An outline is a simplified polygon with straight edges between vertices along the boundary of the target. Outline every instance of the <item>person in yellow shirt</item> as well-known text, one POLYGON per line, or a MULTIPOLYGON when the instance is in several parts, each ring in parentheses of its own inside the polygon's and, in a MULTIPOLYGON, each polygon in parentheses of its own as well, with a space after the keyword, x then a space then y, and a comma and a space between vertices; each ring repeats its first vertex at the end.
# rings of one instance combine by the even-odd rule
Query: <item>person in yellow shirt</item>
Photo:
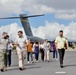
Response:
POLYGON ((65 43, 68 49, 68 43, 67 39, 63 36, 63 30, 61 30, 59 31, 59 35, 56 39, 55 41, 56 47, 56 51, 57 49, 59 53, 60 63, 60 67, 63 68, 63 62, 65 51, 65 43))
POLYGON ((27 59, 28 63, 30 63, 29 60, 29 56, 31 57, 31 61, 33 64, 33 59, 32 54, 33 50, 32 52, 33 45, 30 40, 30 38, 27 42, 27 59))

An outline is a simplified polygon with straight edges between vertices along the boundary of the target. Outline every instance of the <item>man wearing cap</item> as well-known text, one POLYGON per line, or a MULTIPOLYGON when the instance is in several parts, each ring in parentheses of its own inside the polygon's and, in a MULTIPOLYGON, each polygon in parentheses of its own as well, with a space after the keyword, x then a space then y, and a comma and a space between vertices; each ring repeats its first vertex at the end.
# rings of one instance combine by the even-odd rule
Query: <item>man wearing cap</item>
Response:
POLYGON ((56 47, 56 51, 57 49, 59 53, 60 63, 60 67, 63 68, 63 62, 65 51, 65 43, 68 49, 68 43, 67 39, 63 36, 63 30, 61 30, 59 31, 59 35, 56 39, 55 41, 56 47))
POLYGON ((7 49, 8 43, 9 41, 8 36, 6 32, 3 32, 2 37, 0 40, 0 68, 1 72, 2 72, 7 70, 7 49))

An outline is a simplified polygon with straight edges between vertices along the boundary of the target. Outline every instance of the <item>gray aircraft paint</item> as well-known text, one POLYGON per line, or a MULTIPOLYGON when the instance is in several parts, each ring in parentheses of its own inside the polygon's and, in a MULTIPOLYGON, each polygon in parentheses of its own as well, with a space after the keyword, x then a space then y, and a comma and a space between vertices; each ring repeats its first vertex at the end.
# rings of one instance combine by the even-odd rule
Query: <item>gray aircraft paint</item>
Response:
POLYGON ((20 17, 20 19, 25 32, 26 36, 33 36, 30 25, 28 19, 29 18, 22 18, 28 16, 24 14, 20 14, 21 19, 20 17))
POLYGON ((20 17, 12 17, 0 18, 0 20, 3 19, 16 19, 20 18, 20 20, 24 29, 24 31, 27 37, 27 40, 29 38, 32 42, 39 41, 43 41, 44 39, 34 36, 33 35, 31 28, 29 23, 28 18, 41 16, 44 16, 44 14, 40 15, 34 15, 28 16, 25 14, 20 14, 20 17))
POLYGON ((27 37, 28 40, 29 38, 32 42, 39 41, 43 41, 43 39, 35 36, 34 37, 29 23, 28 18, 26 14, 20 14, 20 19, 23 27, 26 35, 27 37), (25 17, 27 18, 24 18, 25 17))

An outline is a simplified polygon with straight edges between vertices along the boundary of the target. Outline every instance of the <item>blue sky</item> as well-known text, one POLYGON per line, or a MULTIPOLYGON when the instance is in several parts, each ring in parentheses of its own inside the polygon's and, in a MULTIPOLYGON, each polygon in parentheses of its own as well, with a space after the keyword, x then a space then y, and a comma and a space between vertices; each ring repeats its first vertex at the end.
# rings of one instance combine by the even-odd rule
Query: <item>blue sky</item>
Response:
MULTIPOLYGON (((29 20, 30 25, 33 27, 37 28, 37 27, 45 25, 45 21, 53 22, 57 22, 61 24, 68 25, 71 21, 72 20, 67 20, 59 19, 55 18, 55 15, 53 14, 45 14, 44 16, 38 17, 28 18, 29 20)), ((20 19, 2 19, 4 20, 0 20, 0 25, 2 26, 16 22, 17 24, 18 22, 18 25, 22 27, 22 25, 20 19)), ((18 14, 14 16, 20 16, 18 14)), ((26 14, 26 13, 27 12, 23 13, 26 14)), ((14 17, 13 14, 12 17, 14 17)), ((27 15, 29 15, 28 13, 27 15)), ((8 17, 10 17, 9 15, 8 17)))
MULTIPOLYGON (((19 16, 19 14, 25 14, 30 15, 34 14, 32 15, 37 14, 35 15, 41 14, 45 14, 45 16, 30 18, 29 19, 30 24, 32 29, 33 34, 36 36, 38 36, 44 38, 50 39, 54 38, 58 35, 58 31, 62 29, 64 30, 64 35, 68 38, 74 40, 76 39, 75 36, 76 38, 76 20, 75 22, 76 18, 76 0, 55 0, 57 1, 53 0, 41 0, 43 1, 39 0, 0 0, 0 18, 5 17, 12 17, 19 16)), ((9 32, 8 33, 13 35, 13 38, 15 38, 17 31, 21 29, 22 30, 23 30, 20 20, 20 19, 11 19, 6 20, 0 20, 0 35, 1 35, 3 31, 9 32)))

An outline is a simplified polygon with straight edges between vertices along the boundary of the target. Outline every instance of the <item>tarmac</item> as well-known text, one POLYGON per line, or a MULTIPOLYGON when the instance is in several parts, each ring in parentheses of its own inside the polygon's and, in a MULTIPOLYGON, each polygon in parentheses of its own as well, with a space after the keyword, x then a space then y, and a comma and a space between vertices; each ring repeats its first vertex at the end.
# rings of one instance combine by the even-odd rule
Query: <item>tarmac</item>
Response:
POLYGON ((0 75, 75 75, 76 73, 76 50, 71 51, 73 50, 67 50, 65 53, 64 64, 64 68, 60 68, 59 61, 60 60, 53 60, 52 51, 50 54, 50 62, 42 62, 40 58, 39 62, 35 63, 37 62, 28 64, 26 60, 25 58, 25 70, 21 71, 19 70, 18 63, 18 59, 16 54, 14 54, 16 53, 12 54, 12 63, 11 67, 8 67, 8 70, 4 72, 0 72, 0 75))

